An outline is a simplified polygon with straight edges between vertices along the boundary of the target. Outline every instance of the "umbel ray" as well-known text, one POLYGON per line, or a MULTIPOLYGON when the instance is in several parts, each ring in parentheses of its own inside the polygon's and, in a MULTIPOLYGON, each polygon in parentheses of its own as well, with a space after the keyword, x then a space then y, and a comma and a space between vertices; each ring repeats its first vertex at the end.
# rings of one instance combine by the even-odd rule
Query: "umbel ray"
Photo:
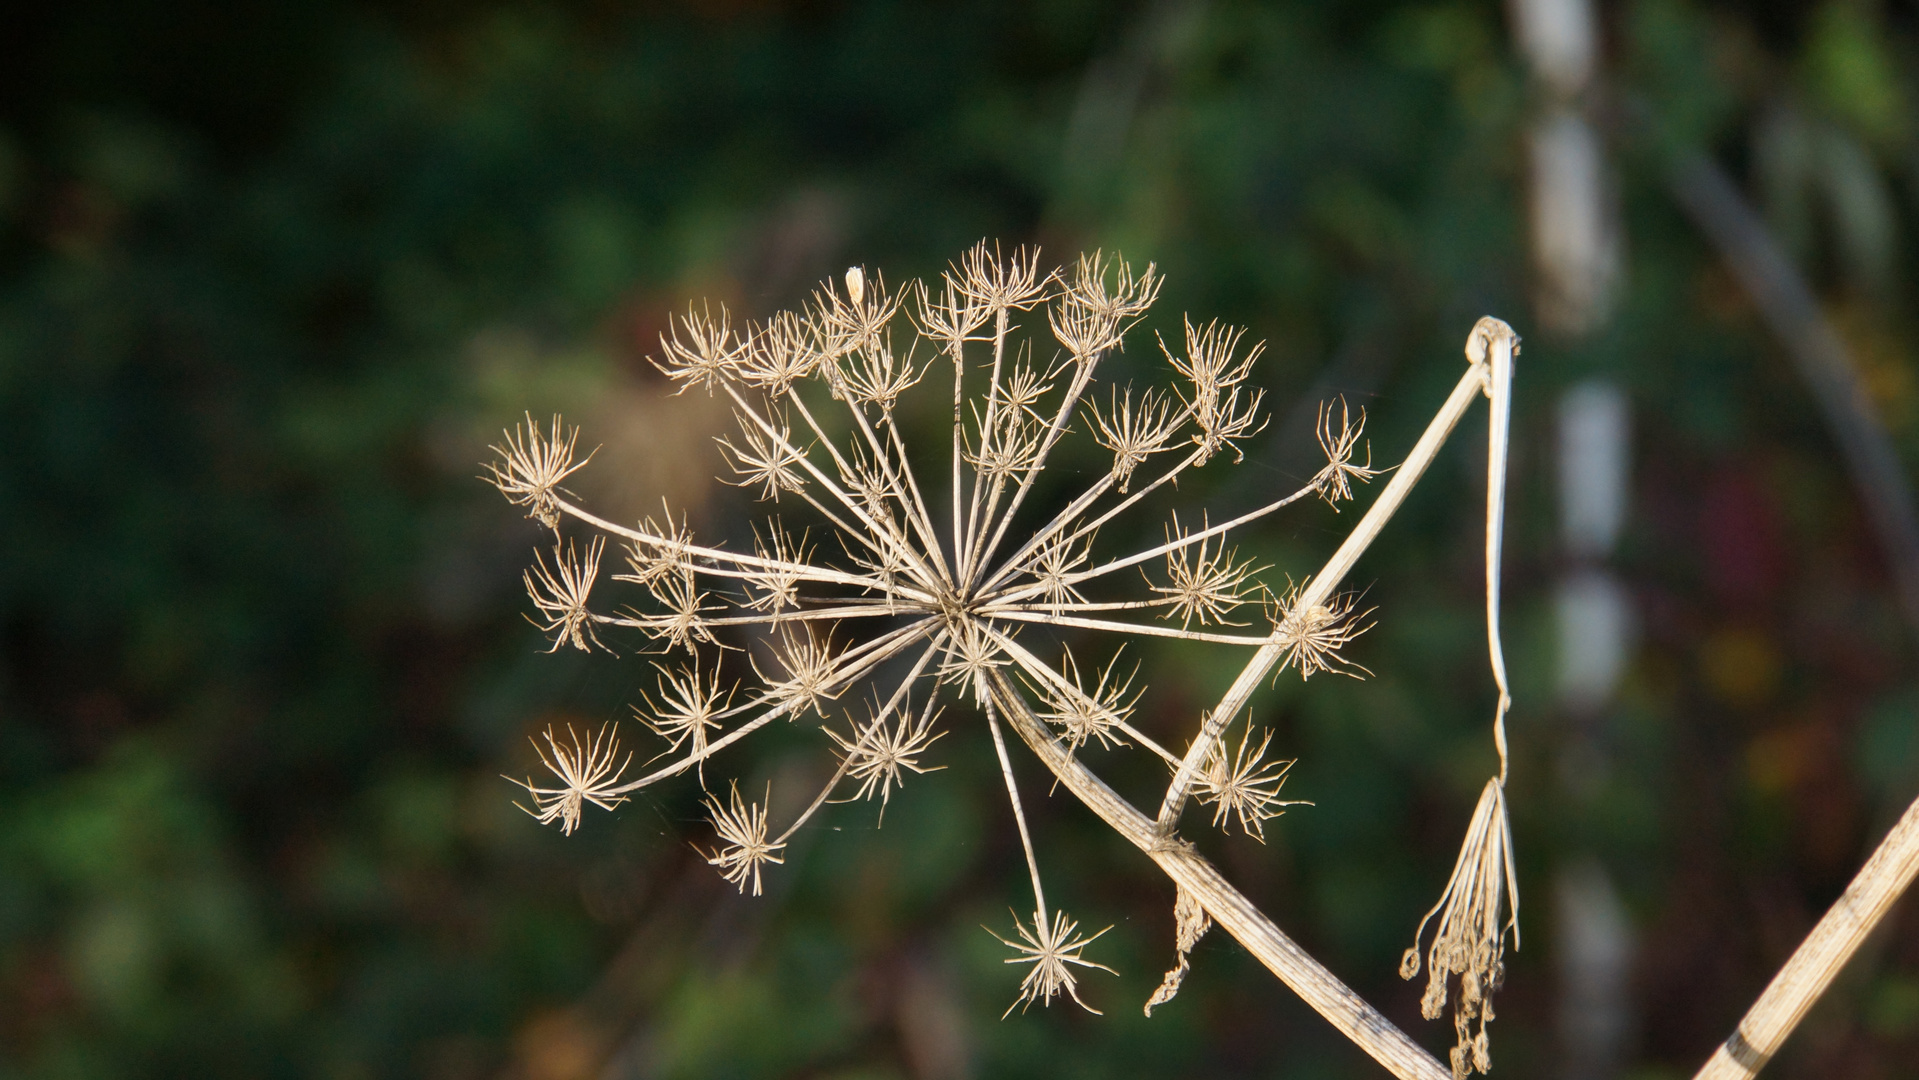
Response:
POLYGON ((1097 253, 1046 274, 1031 250, 1005 258, 982 242, 932 284, 893 289, 857 268, 819 288, 804 309, 737 326, 724 308, 692 307, 664 339, 656 364, 686 392, 723 396, 739 430, 718 441, 734 483, 774 511, 754 525, 751 553, 700 542, 671 509, 631 526, 593 515, 563 485, 580 467, 577 430, 528 422, 506 434, 486 479, 555 534, 524 579, 552 648, 603 649, 601 632, 620 627, 655 642, 658 686, 634 711, 665 749, 638 768, 614 731, 547 733, 538 748, 553 777, 524 781, 534 816, 572 832, 589 804, 610 809, 641 789, 690 772, 700 779, 717 842, 705 855, 730 883, 755 893, 795 832, 831 802, 890 799, 909 777, 935 769, 928 752, 952 725, 986 729, 1030 872, 1034 909, 998 936, 1023 974, 1011 1010, 1078 994, 1097 937, 1048 902, 1010 757, 1009 730, 1065 789, 1154 861, 1176 883, 1176 960, 1146 1010, 1177 993, 1193 945, 1216 922, 1343 1032, 1400 1077, 1457 1077, 1491 1068, 1486 1029, 1508 932, 1517 946, 1517 896, 1504 798, 1506 682, 1499 632, 1498 582, 1514 334, 1504 322, 1483 318, 1468 337, 1466 370, 1417 443, 1327 563, 1303 582, 1276 590, 1232 545, 1236 534, 1285 507, 1314 496, 1337 506, 1378 473, 1362 445, 1363 414, 1322 407, 1317 436, 1326 462, 1304 486, 1226 521, 1189 513, 1165 520, 1158 542, 1114 549, 1104 537, 1143 535, 1136 519, 1192 470, 1241 461, 1241 444, 1264 428, 1263 394, 1249 379, 1262 350, 1235 328, 1186 320, 1179 341, 1156 340, 1170 382, 1144 389, 1100 379, 1100 371, 1158 296, 1160 276, 1097 253), (1402 975, 1429 974, 1421 1011, 1435 1019, 1452 997, 1458 1039, 1448 1071, 1287 937, 1179 835, 1183 808, 1197 799, 1205 824, 1258 837, 1289 802, 1279 797, 1291 761, 1269 758, 1273 734, 1254 730, 1248 705, 1261 683, 1280 672, 1363 674, 1339 652, 1370 624, 1339 585, 1415 485, 1471 403, 1490 399, 1486 548, 1488 644, 1498 699, 1493 725, 1501 769, 1485 788, 1451 880, 1406 953, 1402 975), (1222 700, 1198 717, 1182 750, 1161 743, 1134 722, 1143 685, 1121 651, 1129 640, 1159 637, 1243 649, 1250 658, 1222 700), (791 821, 773 821, 771 792, 745 793, 713 776, 729 747, 777 721, 818 725, 838 767, 791 821), (1158 756, 1169 780, 1151 815, 1115 792, 1087 760, 1124 751, 1158 756), (1089 440, 1105 471, 1061 493, 1041 476, 1067 439, 1089 440), (951 435, 913 446, 945 422, 906 421, 907 395, 943 395, 951 377, 951 435), (1116 644, 1099 660, 1078 659, 1059 635, 1116 644), (606 603, 599 576, 611 553, 622 600, 606 603), (722 652, 746 648, 749 663, 722 665, 722 652))

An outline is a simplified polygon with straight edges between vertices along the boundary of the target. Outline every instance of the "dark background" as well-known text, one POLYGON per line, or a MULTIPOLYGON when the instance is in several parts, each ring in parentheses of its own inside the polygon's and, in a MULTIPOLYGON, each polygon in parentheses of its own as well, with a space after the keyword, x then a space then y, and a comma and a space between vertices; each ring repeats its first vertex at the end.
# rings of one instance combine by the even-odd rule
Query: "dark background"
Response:
MULTIPOLYGON (((1909 5, 1604 3, 1600 20, 1628 262, 1616 316, 1580 339, 1533 332, 1521 133, 1536 99, 1497 3, 712 3, 416 4, 43 3, 0 16, 0 1077, 1349 1077, 1378 1071, 1221 934, 1201 944, 1183 995, 1148 1021, 1137 1010, 1170 957, 1171 887, 1067 798, 1030 796, 1050 881, 1122 974, 1083 982, 1104 1018, 1055 1007, 999 1020, 1018 978, 986 933, 1027 891, 986 743, 963 726, 874 828, 864 807, 805 833, 760 899, 735 897, 687 843, 704 836, 695 783, 671 784, 566 838, 520 814, 504 779, 534 766, 525 736, 547 724, 619 719, 649 681, 642 659, 543 654, 518 579, 539 534, 476 478, 489 441, 526 411, 565 410, 603 450, 580 488, 613 516, 644 514, 664 494, 707 520, 722 413, 669 390, 644 360, 671 310, 704 295, 764 316, 850 264, 929 275, 981 236, 1156 261, 1169 283, 1152 328, 1190 311, 1250 325, 1278 420, 1221 500, 1311 472, 1294 405, 1342 391, 1369 408, 1379 457, 1396 461, 1457 375, 1466 329, 1495 312, 1522 332, 1507 573, 1523 933, 1492 1030, 1498 1076, 1560 1074, 1564 944, 1553 897, 1567 867, 1604 866, 1631 926, 1626 1075, 1690 1076, 1919 788, 1919 687, 1882 552, 1804 384, 1664 183, 1673 154, 1705 149, 1754 193, 1753 131, 1782 101, 1849 141, 1851 180, 1884 194, 1890 254, 1861 263, 1842 201, 1763 205, 1842 331, 1896 445, 1918 463, 1914 221, 1919 218, 1919 46, 1909 5), (1632 506, 1613 568, 1631 591, 1640 631, 1626 680, 1601 716, 1573 718, 1553 706, 1554 404, 1562 387, 1597 373, 1624 385, 1633 404, 1632 506)), ((1429 1047, 1450 1045, 1395 966, 1446 874, 1491 757, 1480 592, 1477 412, 1356 575, 1380 623, 1352 652, 1376 677, 1281 684, 1268 709, 1304 807, 1214 854, 1283 927, 1429 1047)), ((1909 1077, 1919 1056, 1919 921, 1907 903, 1766 1075, 1909 1077)), ((1282 571, 1307 574, 1350 520, 1315 506, 1274 524, 1259 550, 1282 571)), ((770 741, 737 765, 754 779, 818 765, 817 743, 770 741)))

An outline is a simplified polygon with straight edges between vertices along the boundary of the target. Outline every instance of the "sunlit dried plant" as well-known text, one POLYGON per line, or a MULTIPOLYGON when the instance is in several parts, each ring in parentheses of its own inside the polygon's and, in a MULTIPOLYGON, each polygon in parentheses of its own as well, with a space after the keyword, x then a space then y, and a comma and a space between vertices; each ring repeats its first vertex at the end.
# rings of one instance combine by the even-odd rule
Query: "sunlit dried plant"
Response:
POLYGON ((761 869, 763 864, 784 862, 780 853, 785 847, 784 839, 769 842, 767 812, 770 801, 770 783, 767 790, 765 803, 749 803, 741 800, 736 782, 731 785, 730 802, 725 804, 710 795, 706 801, 712 823, 722 845, 708 855, 707 862, 719 868, 725 879, 744 891, 750 879, 754 896, 762 894, 761 869))
POLYGON ((1303 800, 1282 800, 1277 796, 1294 761, 1289 760, 1268 762, 1264 759, 1273 734, 1269 729, 1256 748, 1251 745, 1252 732, 1249 727, 1229 759, 1225 740, 1215 743, 1195 792, 1200 802, 1214 807, 1213 825, 1224 830, 1230 818, 1236 819, 1242 832, 1264 843, 1264 822, 1283 813, 1283 806, 1312 804, 1303 800))
POLYGON ((1084 948, 1108 931, 1102 930, 1089 936, 1074 936, 1078 924, 1061 912, 1055 912, 1049 924, 1044 910, 1034 913, 1030 927, 1020 921, 1016 913, 1014 924, 1018 940, 1010 940, 989 929, 989 933, 1019 954, 1004 961, 1008 964, 1032 964, 1031 968, 1022 981, 1019 996, 1002 1017, 1037 1000, 1049 1006, 1052 998, 1063 992, 1089 1012, 1100 1013, 1078 997, 1072 965, 1114 973, 1112 968, 1084 959, 1081 954, 1084 948))
MULTIPOLYGON (((719 845, 706 858, 744 892, 823 805, 879 797, 881 813, 909 774, 927 773, 945 703, 965 700, 994 745, 1035 893, 1031 923, 1015 918, 1011 963, 1031 964, 1013 1007, 1079 997, 1073 969, 1097 969, 1073 918, 1048 906, 1003 731, 1010 726, 1057 780, 1163 866, 1180 886, 1180 977, 1192 942, 1216 919, 1351 1034, 1384 1047, 1400 1034, 1381 1018, 1354 1026, 1334 1015, 1359 1000, 1316 966, 1337 1004, 1321 1003, 1272 956, 1283 936, 1176 834, 1181 809, 1191 797, 1213 807, 1212 824, 1263 838, 1291 761, 1267 761, 1272 732, 1227 746, 1224 731, 1271 670, 1364 672, 1339 654, 1367 625, 1337 585, 1420 474, 1471 398, 1494 389, 1483 354, 1332 563, 1278 596, 1227 542, 1237 531, 1311 495, 1336 504, 1377 471, 1354 461, 1365 417, 1324 408, 1318 434, 1327 462, 1299 489, 1215 524, 1204 507, 1154 529, 1164 540, 1110 551, 1106 539, 1146 533, 1135 518, 1177 491, 1180 478, 1218 458, 1235 463, 1266 422, 1252 374, 1262 346, 1243 347, 1243 330, 1186 319, 1181 348, 1158 342, 1174 378, 1170 388, 1099 387, 1099 373, 1159 296, 1160 275, 1099 253, 1044 273, 1033 250, 1005 257, 981 243, 931 285, 894 290, 857 268, 816 291, 804 310, 738 325, 724 309, 693 308, 677 320, 656 363, 681 389, 720 395, 732 405, 739 430, 719 447, 738 484, 832 539, 821 545, 772 516, 754 525, 752 554, 696 541, 684 516, 627 525, 594 516, 557 485, 574 470, 575 433, 526 423, 500 446, 491 481, 549 527, 568 519, 598 534, 586 554, 539 561, 526 582, 554 646, 593 647, 596 633, 625 628, 671 656, 641 719, 665 741, 664 763, 611 787, 597 747, 548 759, 566 786, 534 790, 538 816, 574 827, 582 800, 602 804, 690 771, 775 721, 818 720, 839 765, 819 792, 774 834, 770 786, 762 803, 706 797, 719 845), (1246 670, 1178 756, 1133 722, 1141 692, 1112 648, 1089 681, 1067 647, 1107 634, 1250 649, 1246 670), (1145 750, 1173 771, 1156 822, 1124 802, 1080 760, 1087 748, 1145 750), (612 612, 588 609, 603 539, 622 542, 635 599, 612 612), (1047 465, 1072 435, 1100 449, 1106 464, 1077 486, 1047 465), (913 446, 908 434, 929 427, 924 408, 951 374, 950 446, 913 446), (858 686, 871 706, 850 714, 837 703, 858 686)), ((1178 988, 1171 972, 1155 1004, 1178 988)))
POLYGON ((567 745, 561 745, 550 729, 543 733, 547 744, 543 750, 535 741, 534 746, 543 763, 563 784, 557 788, 538 787, 530 781, 512 781, 527 790, 536 804, 527 811, 543 823, 560 822, 564 833, 570 835, 580 824, 584 803, 589 802, 604 809, 611 809, 628 799, 617 786, 631 757, 621 761, 616 769, 613 764, 620 750, 617 736, 608 724, 584 742, 569 724, 567 745))

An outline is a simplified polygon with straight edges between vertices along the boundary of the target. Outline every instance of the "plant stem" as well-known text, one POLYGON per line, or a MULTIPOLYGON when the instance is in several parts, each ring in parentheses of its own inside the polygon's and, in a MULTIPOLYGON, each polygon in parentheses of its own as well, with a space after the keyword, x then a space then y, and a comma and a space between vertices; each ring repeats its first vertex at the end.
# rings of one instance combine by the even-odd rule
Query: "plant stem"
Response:
MULTIPOLYGON (((1487 366, 1483 361, 1471 362, 1454 389, 1373 505, 1319 572, 1304 586, 1293 610, 1308 610, 1326 601, 1390 519, 1428 467, 1467 408, 1485 390, 1487 366)), ((1211 711, 1166 792, 1158 815, 1159 828, 1170 835, 1189 789, 1220 734, 1245 705, 1264 677, 1286 654, 1291 644, 1277 634, 1252 657, 1216 708, 1211 711)), ((1504 334, 1492 343, 1493 347, 1510 349, 1515 337, 1505 323, 1496 323, 1504 334)))
POLYGON ((1010 725, 1062 784, 1101 819, 1154 860, 1175 883, 1195 897, 1217 923, 1322 1016, 1400 1080, 1451 1080, 1451 1072, 1293 941, 1187 843, 1164 835, 1153 822, 1078 761, 1031 712, 1004 674, 995 669, 990 676, 993 695, 1010 725))
POLYGON ((1696 1075, 1694 1080, 1743 1080, 1756 1074, 1770 1059, 1919 872, 1919 801, 1912 803, 1849 886, 1783 966, 1734 1031, 1696 1075))

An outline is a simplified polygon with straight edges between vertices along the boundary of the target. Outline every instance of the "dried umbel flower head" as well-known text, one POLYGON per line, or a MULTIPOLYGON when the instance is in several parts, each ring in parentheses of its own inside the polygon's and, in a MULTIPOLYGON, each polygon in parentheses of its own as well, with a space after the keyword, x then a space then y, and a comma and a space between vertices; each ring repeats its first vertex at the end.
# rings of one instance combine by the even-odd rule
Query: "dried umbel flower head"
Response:
MULTIPOLYGON (((1234 533, 1306 497, 1344 499, 1371 471, 1350 461, 1364 417, 1328 430, 1328 462, 1306 486, 1217 524, 1203 509, 1154 529, 1134 520, 1208 462, 1238 462, 1243 441, 1263 428, 1262 392, 1250 382, 1260 351, 1237 328, 1186 321, 1183 350, 1166 349, 1170 387, 1101 387, 1102 368, 1159 295, 1159 274, 1099 253, 1047 274, 1031 250, 1005 257, 981 244, 952 265, 936 288, 891 289, 880 274, 859 267, 820 287, 805 308, 744 325, 722 307, 691 307, 664 339, 658 365, 681 389, 726 397, 738 423, 718 452, 743 490, 805 524, 796 535, 779 516, 755 523, 751 553, 695 539, 682 512, 628 526, 593 515, 556 486, 576 436, 558 427, 510 441, 492 478, 509 499, 542 507, 599 537, 567 570, 535 569, 536 601, 555 640, 583 646, 622 628, 660 654, 661 681, 640 715, 665 748, 645 773, 595 795, 620 797, 686 772, 702 773, 732 746, 774 722, 818 722, 838 768, 807 806, 775 829, 769 804, 708 796, 717 845, 706 857, 736 886, 755 890, 794 832, 830 804, 878 798, 880 813, 909 777, 936 770, 944 717, 990 734, 1028 863, 1035 902, 1032 923, 1017 922, 1012 962, 1031 965, 1015 1005, 1078 997, 1073 972, 1095 967, 1071 917, 1047 906, 1002 727, 1075 753, 1145 751, 1178 770, 1183 761, 1132 722, 1142 686, 1120 668, 1115 644, 1083 673, 1067 647, 1154 637, 1297 655, 1301 673, 1328 669, 1358 630, 1339 607, 1328 624, 1311 605, 1268 631, 1247 631, 1234 613, 1269 598, 1256 565, 1235 555, 1234 533), (610 536, 626 548, 625 607, 589 609, 601 540, 610 536), (950 374, 951 429, 934 447, 913 447, 901 404, 922 393, 946 407, 950 374), (1092 476, 1043 478, 1060 445, 1077 436, 1103 464, 1092 476), (1164 541, 1111 550, 1105 535, 1137 536, 1149 529, 1164 541)), ((1203 750, 1190 772, 1214 822, 1264 837, 1288 763, 1266 761, 1271 736, 1203 750)))
POLYGON ((578 430, 563 431, 561 417, 554 416, 549 430, 543 432, 528 413, 523 426, 503 432, 504 442, 491 447, 497 459, 488 465, 488 479, 514 504, 527 507, 527 515, 548 528, 557 528, 560 518, 558 497, 570 493, 559 485, 566 477, 586 465, 592 456, 577 462, 573 461, 578 430))
POLYGON ((1059 677, 1049 684, 1028 684, 1041 704, 1035 715, 1060 729, 1060 736, 1070 749, 1075 750, 1092 742, 1104 747, 1125 745, 1118 732, 1128 726, 1141 692, 1132 690, 1138 666, 1122 677, 1115 673, 1121 658, 1116 654, 1099 673, 1096 683, 1089 689, 1084 685, 1071 651, 1063 652, 1059 677))
POLYGON ((1370 673, 1366 668, 1346 659, 1340 651, 1372 626, 1364 620, 1372 613, 1356 611, 1354 599, 1347 595, 1335 596, 1324 602, 1308 602, 1299 586, 1292 586, 1270 606, 1269 614, 1274 624, 1273 639, 1283 645, 1285 654, 1276 670, 1294 667, 1303 679, 1322 671, 1357 677, 1370 673))
POLYGON ((743 802, 735 782, 731 785, 730 802, 722 803, 715 797, 709 796, 706 801, 712 825, 722 844, 707 855, 707 863, 719 868, 724 878, 744 892, 749 880, 755 897, 762 894, 761 869, 763 865, 784 863, 780 853, 785 847, 784 839, 769 842, 767 812, 771 797, 769 783, 763 803, 743 802))
POLYGON ((1035 1001, 1049 1006, 1052 998, 1063 992, 1088 1011, 1097 1014, 1101 1011, 1084 1003, 1077 994, 1074 966, 1117 974, 1111 968, 1083 958, 1081 954, 1088 945, 1108 931, 1110 927, 1088 936, 1076 936, 1077 923, 1061 912, 1054 912, 1051 923, 1043 910, 1034 913, 1031 924, 1022 923, 1015 912, 1016 941, 987 931, 1019 955, 1004 960, 1008 965, 1032 964, 1021 984, 1019 996, 1002 1017, 1035 1001))
POLYGON ((863 726, 857 725, 847 737, 830 727, 824 730, 836 746, 844 771, 858 786, 853 794, 839 801, 867 800, 877 793, 882 805, 880 820, 881 824, 893 789, 904 786, 904 770, 923 775, 946 767, 921 765, 920 757, 946 733, 932 730, 931 726, 938 716, 930 710, 921 713, 915 722, 910 708, 898 710, 892 726, 871 722, 863 726))
POLYGON ((563 547, 556 542, 553 552, 554 566, 548 567, 543 556, 536 555, 536 564, 522 575, 525 587, 544 621, 529 619, 552 637, 551 653, 568 644, 586 652, 599 643, 586 605, 597 576, 605 538, 594 537, 582 558, 569 540, 563 547))
POLYGON ((1355 425, 1345 400, 1341 398, 1338 404, 1338 423, 1334 423, 1334 411, 1330 405, 1321 403, 1316 430, 1316 437, 1327 463, 1315 477, 1315 485, 1325 502, 1337 510, 1340 502, 1353 498, 1351 483, 1355 480, 1362 482, 1369 481, 1380 472, 1371 466, 1370 442, 1367 446, 1367 459, 1364 465, 1355 463, 1352 459, 1361 437, 1361 425, 1355 425))
POLYGON ((1268 762, 1264 759, 1274 733, 1268 729, 1256 749, 1251 743, 1252 732, 1249 727, 1230 756, 1224 740, 1216 744, 1195 790, 1200 803, 1214 807, 1213 825, 1224 830, 1231 819, 1236 819, 1242 832, 1264 843, 1264 822, 1283 813, 1286 806, 1312 804, 1304 800, 1282 800, 1277 796, 1294 761, 1290 760, 1268 762))
POLYGON ((563 784, 555 788, 535 786, 530 780, 513 780, 533 797, 535 807, 523 809, 543 823, 559 822, 564 833, 570 835, 580 824, 584 803, 590 803, 608 810, 628 800, 617 786, 631 758, 630 753, 615 769, 614 762, 620 757, 617 733, 612 725, 606 725, 584 742, 570 724, 567 729, 568 740, 565 745, 558 741, 549 727, 543 734, 547 745, 543 749, 536 740, 534 746, 542 761, 563 784))

